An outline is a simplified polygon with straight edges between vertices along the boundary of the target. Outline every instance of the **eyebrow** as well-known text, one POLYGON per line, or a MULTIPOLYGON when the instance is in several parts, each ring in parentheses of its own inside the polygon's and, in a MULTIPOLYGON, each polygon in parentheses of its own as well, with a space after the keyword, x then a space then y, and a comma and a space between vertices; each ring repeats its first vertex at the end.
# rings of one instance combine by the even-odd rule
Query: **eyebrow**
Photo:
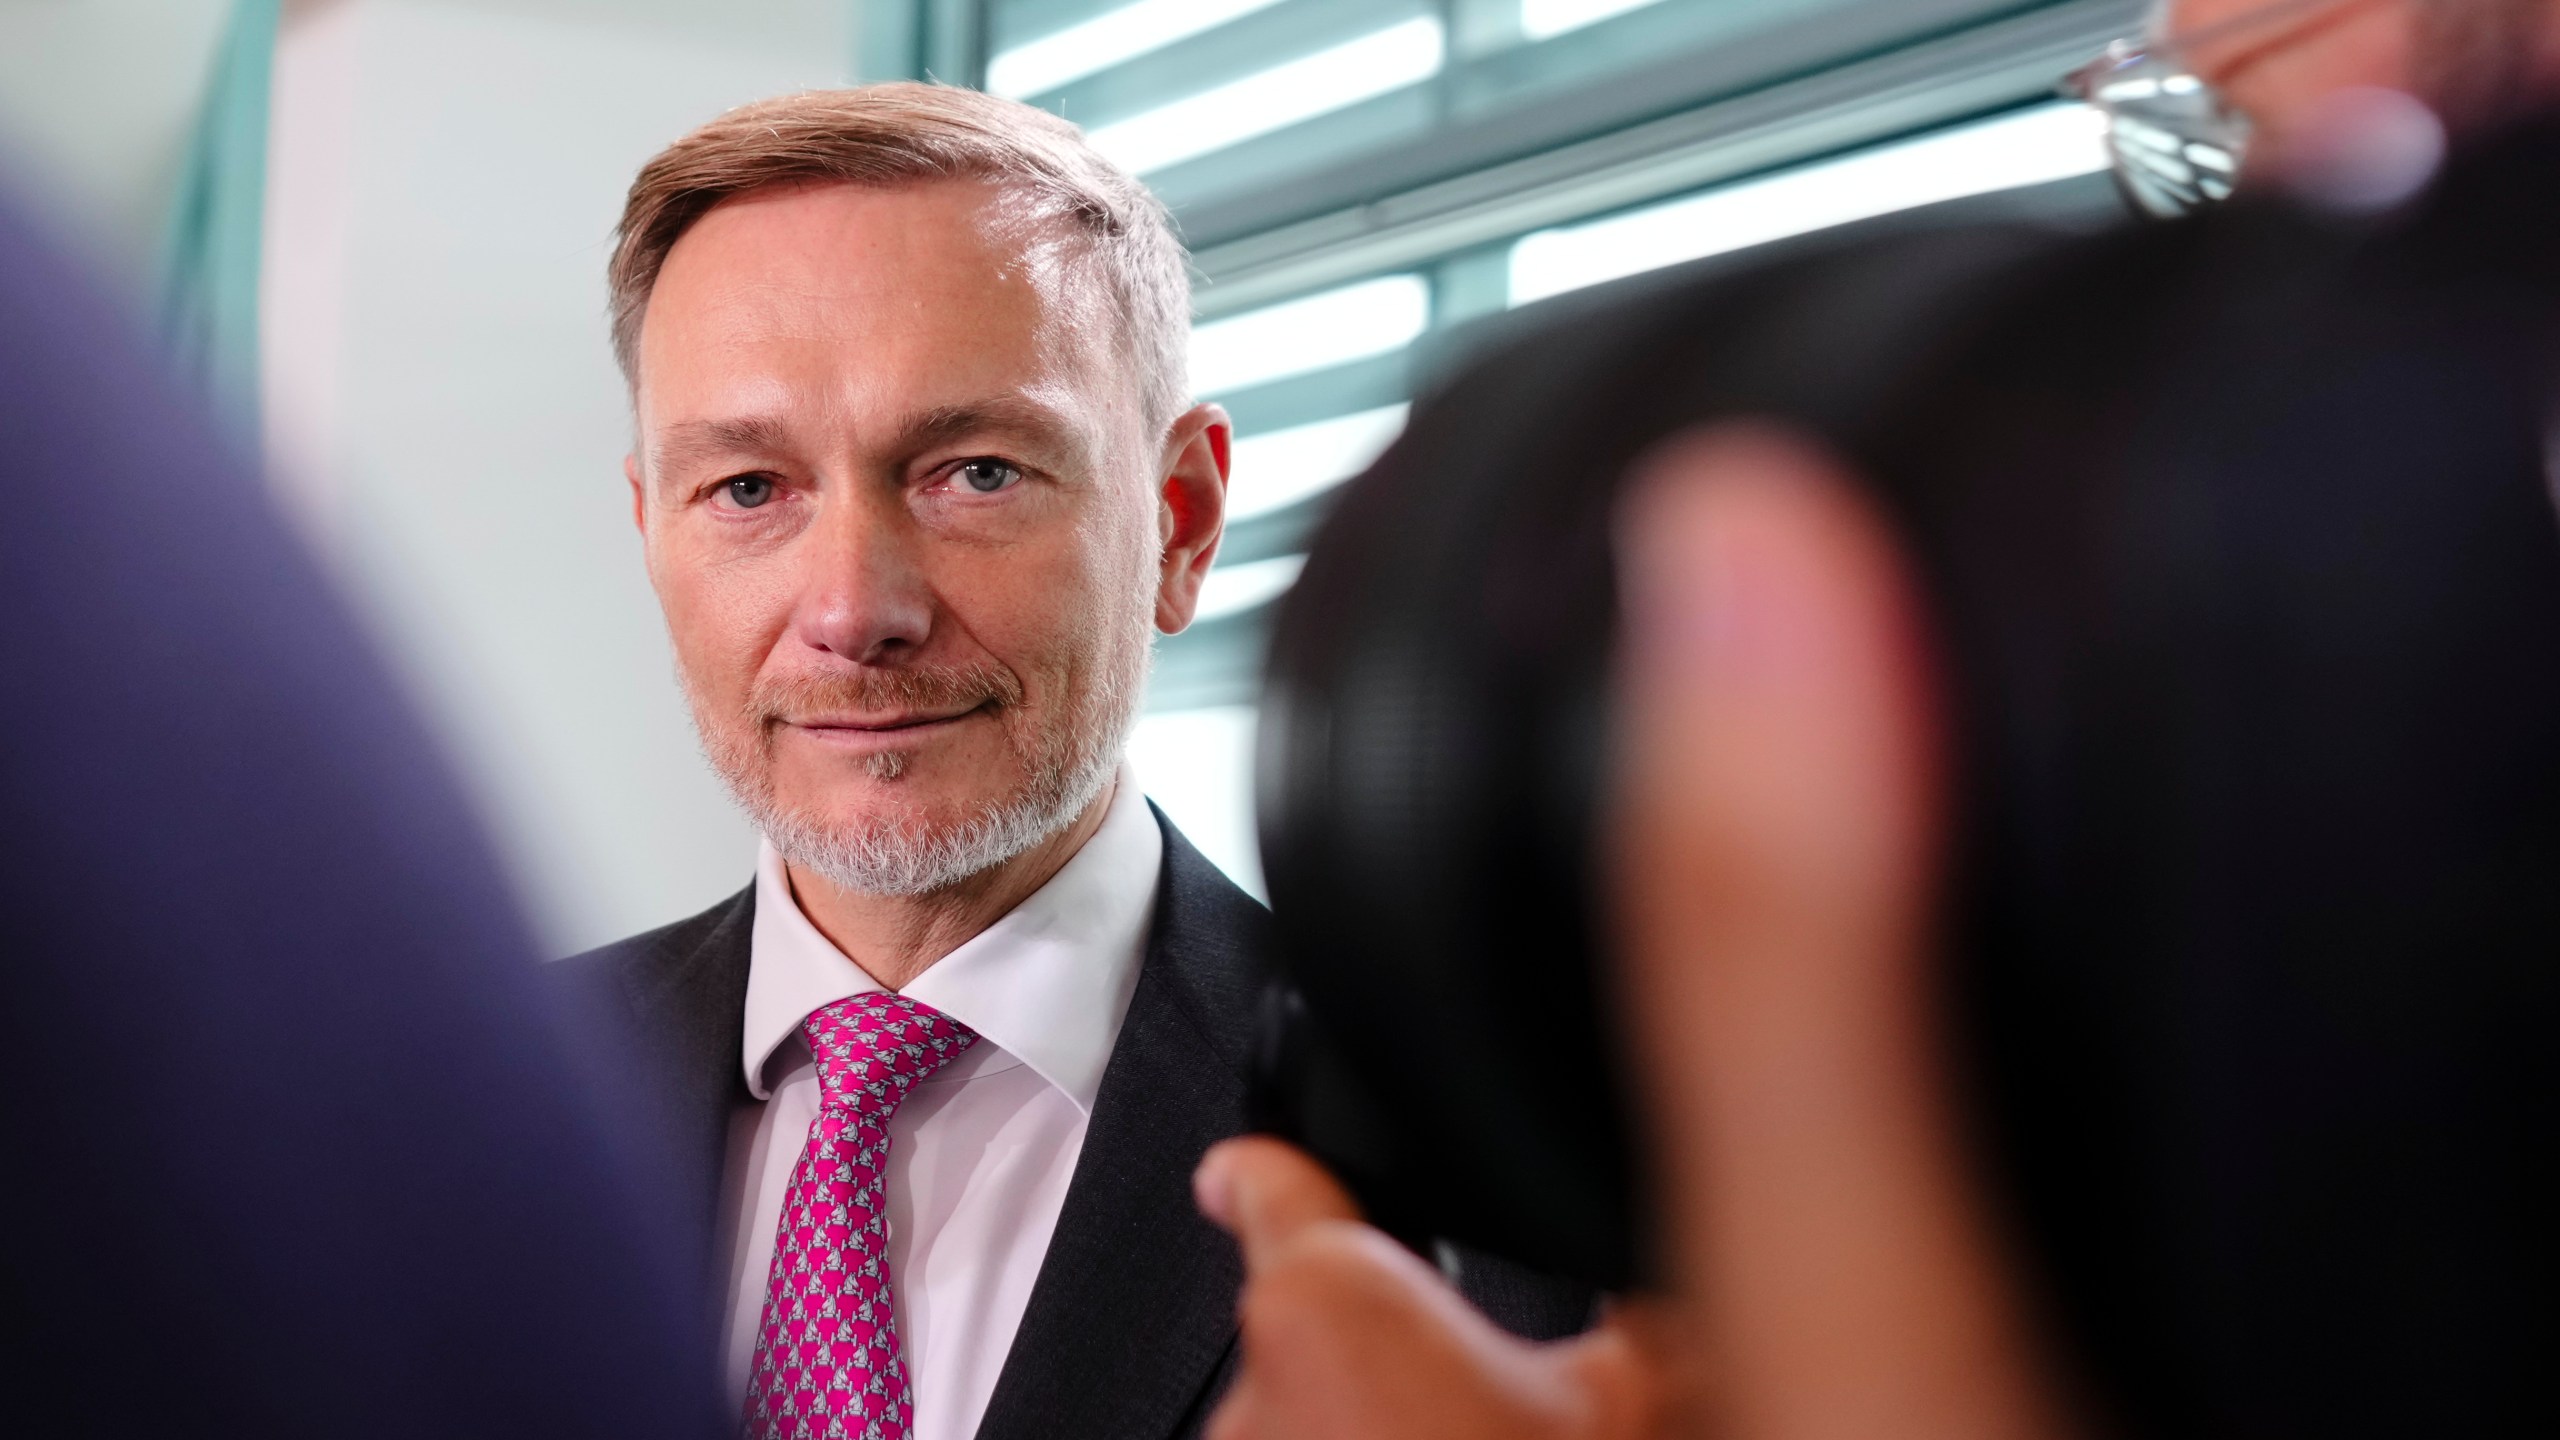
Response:
POLYGON ((980 431, 1006 432, 1035 439, 1067 443, 1081 451, 1087 448, 1087 437, 1068 417, 1044 405, 1015 396, 997 396, 961 404, 930 408, 910 418, 900 427, 897 448, 903 453, 912 453, 980 431))
POLYGON ((668 427, 650 446, 650 471, 666 473, 706 459, 744 453, 774 455, 786 450, 786 430, 781 422, 773 417, 754 416, 737 418, 686 421, 668 427))
MULTIPOLYGON (((1018 396, 1002 395, 922 410, 900 421, 889 449, 907 456, 973 433, 995 432, 1072 447, 1080 458, 1093 448, 1082 429, 1056 409, 1018 396)), ((746 455, 780 457, 792 449, 789 426, 773 415, 683 421, 666 428, 649 448, 650 469, 654 473, 672 473, 709 460, 746 455)))

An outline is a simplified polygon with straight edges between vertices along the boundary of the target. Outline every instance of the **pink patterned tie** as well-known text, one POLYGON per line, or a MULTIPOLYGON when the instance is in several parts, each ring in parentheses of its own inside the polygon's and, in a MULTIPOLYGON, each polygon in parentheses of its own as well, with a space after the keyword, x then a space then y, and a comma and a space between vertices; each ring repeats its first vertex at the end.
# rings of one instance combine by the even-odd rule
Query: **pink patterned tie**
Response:
POLYGON ((929 1007, 900 995, 868 991, 812 1012, 802 1027, 821 1080, 821 1105, 785 1195, 748 1391, 744 1431, 752 1439, 842 1436, 854 1440, 909 1440, 913 1423, 910 1390, 895 1325, 887 1250, 885 1191, 890 1118, 911 1088, 974 1044, 976 1033, 929 1007))

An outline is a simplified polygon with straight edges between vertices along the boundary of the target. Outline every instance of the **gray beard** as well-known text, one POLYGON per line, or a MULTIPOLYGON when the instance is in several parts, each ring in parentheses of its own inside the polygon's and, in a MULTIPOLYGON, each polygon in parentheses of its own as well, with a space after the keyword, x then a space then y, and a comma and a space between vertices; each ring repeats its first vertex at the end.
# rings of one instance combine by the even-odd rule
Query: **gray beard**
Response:
MULTIPOLYGON (((776 793, 760 720, 746 734, 717 722, 679 667, 706 757, 737 803, 786 860, 851 893, 920 897, 949 889, 1027 853, 1072 825, 1105 790, 1116 771, 1135 720, 1152 654, 1152 627, 1142 614, 1103 666, 1098 685, 1055 731, 1032 742, 1038 749, 1024 757, 1028 783, 954 825, 932 826, 919 817, 890 812, 850 823, 831 821, 786 805, 776 793)), ((896 751, 870 756, 865 768, 878 780, 894 781, 907 769, 908 757, 896 751)))
POLYGON ((1113 725, 1105 743, 1081 747, 1069 767, 1044 771, 1019 793, 986 807, 956 826, 930 829, 889 819, 831 825, 781 807, 767 783, 723 773, 734 797, 785 860, 848 892, 887 896, 921 896, 944 891, 1017 858, 1066 829, 1099 797, 1114 775, 1129 726, 1126 715, 1113 725))

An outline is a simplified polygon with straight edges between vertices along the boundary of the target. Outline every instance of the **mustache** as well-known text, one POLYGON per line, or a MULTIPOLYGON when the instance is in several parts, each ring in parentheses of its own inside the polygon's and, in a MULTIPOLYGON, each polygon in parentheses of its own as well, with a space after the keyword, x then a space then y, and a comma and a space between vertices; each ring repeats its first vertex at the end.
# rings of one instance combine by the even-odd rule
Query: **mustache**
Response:
POLYGON ((841 672, 759 677, 746 700, 749 718, 763 726, 811 715, 912 710, 968 709, 985 704, 999 709, 1019 704, 1024 694, 1020 679, 1008 668, 988 661, 964 664, 910 668, 863 667, 841 672))

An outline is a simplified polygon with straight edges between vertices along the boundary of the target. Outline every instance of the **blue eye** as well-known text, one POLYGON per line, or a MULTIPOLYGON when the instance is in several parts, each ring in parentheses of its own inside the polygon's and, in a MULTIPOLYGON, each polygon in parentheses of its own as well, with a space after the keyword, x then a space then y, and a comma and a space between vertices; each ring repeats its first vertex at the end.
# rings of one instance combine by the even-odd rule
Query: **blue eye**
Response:
POLYGON ((956 473, 970 489, 978 493, 993 493, 1003 490, 1021 479, 1022 473, 1018 468, 1004 461, 988 458, 965 461, 956 473))
POLYGON ((723 482, 723 488, 737 507, 750 509, 762 506, 773 498, 776 488, 771 477, 760 475, 744 475, 723 482))

